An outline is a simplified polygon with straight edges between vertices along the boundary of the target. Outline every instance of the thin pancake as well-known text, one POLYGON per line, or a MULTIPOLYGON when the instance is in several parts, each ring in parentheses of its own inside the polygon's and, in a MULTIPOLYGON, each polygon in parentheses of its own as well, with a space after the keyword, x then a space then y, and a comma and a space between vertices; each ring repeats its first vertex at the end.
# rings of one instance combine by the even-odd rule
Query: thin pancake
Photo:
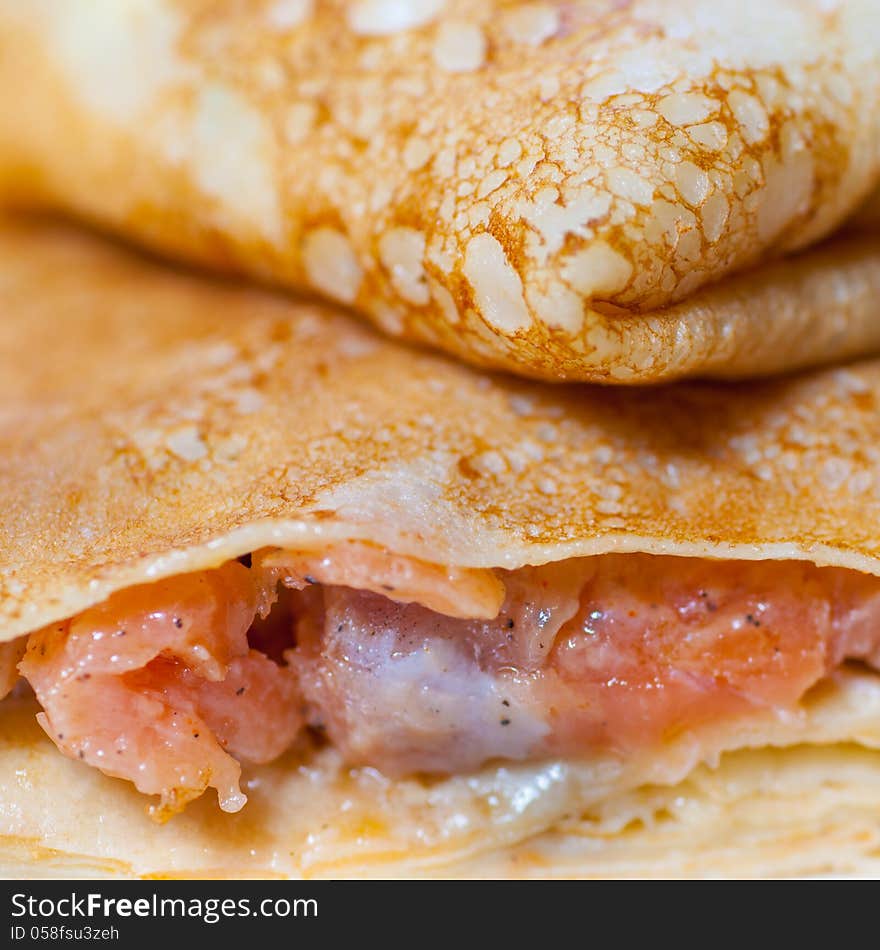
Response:
POLYGON ((690 375, 757 376, 877 351, 878 248, 851 244, 795 259, 790 267, 763 268, 767 261, 807 248, 836 230, 880 184, 880 15, 874 1, 762 0, 707 4, 694 0, 582 0, 575 2, 266 0, 244 4, 228 0, 1 0, 0 10, 0 185, 11 200, 65 208, 165 251, 331 297, 364 313, 388 333, 437 345, 473 362, 548 379, 642 382, 690 375))
POLYGON ((429 562, 468 567, 512 567, 611 551, 735 558, 795 558, 880 574, 880 361, 759 384, 688 384, 645 393, 575 387, 555 388, 475 371, 383 339, 337 312, 171 270, 63 228, 9 224, 0 234, 0 636, 9 639, 80 611, 125 586, 218 564, 263 547, 303 548, 344 538, 362 538, 429 562))

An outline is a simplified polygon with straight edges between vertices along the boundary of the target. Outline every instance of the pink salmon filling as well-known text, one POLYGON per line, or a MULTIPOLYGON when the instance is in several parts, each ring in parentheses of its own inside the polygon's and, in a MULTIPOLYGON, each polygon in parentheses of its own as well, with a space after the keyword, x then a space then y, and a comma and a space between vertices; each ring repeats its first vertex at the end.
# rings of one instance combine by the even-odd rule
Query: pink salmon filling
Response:
POLYGON ((154 816, 165 819, 212 786, 227 812, 241 808, 240 763, 268 763, 293 746, 307 727, 333 743, 350 765, 367 764, 391 774, 467 772, 489 761, 649 753, 684 732, 737 723, 756 713, 796 711, 805 692, 845 661, 880 662, 880 579, 853 571, 792 561, 752 562, 641 555, 604 555, 509 571, 441 568, 357 541, 310 552, 264 552, 247 567, 238 562, 126 589, 69 620, 43 629, 25 639, 0 647, 0 688, 11 689, 18 669, 32 686, 43 709, 39 722, 61 751, 160 798, 154 816))

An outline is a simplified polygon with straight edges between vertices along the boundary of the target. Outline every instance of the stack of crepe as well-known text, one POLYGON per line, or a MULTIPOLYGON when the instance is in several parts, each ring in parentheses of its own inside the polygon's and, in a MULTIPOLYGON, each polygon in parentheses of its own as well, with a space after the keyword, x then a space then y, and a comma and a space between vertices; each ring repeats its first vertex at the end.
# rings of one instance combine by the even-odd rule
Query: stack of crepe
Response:
POLYGON ((880 870, 880 366, 880 90, 880 8, 875 0, 575 0, 0 0, 0 197, 11 214, 0 230, 0 628, 0 868, 14 875, 544 876, 878 874, 880 870))

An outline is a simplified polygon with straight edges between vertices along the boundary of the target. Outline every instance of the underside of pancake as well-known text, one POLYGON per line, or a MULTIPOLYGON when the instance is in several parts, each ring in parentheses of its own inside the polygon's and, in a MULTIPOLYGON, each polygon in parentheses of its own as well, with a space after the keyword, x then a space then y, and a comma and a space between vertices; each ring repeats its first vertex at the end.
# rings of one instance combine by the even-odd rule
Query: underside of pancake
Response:
POLYGON ((224 0, 76 0, 72 2, 0 2, 0 194, 9 202, 64 210, 169 254, 333 299, 367 316, 387 333, 445 349, 473 363, 542 379, 637 383, 691 376, 757 377, 877 352, 880 255, 875 240, 833 237, 855 213, 874 235, 880 176, 880 24, 874 0, 840 3, 763 0, 729 3, 584 0, 574 3, 435 0, 413 3, 276 0, 245 4, 224 0))
MULTIPOLYGON (((463 603, 486 575, 510 585, 518 571, 556 571, 566 559, 632 558, 721 572, 733 564, 767 561, 767 578, 800 564, 797 584, 832 575, 873 593, 880 570, 880 489, 875 477, 880 436, 880 364, 869 362, 763 384, 688 384, 651 393, 548 387, 483 373, 386 341, 336 312, 177 272, 59 226, 16 223, 0 234, 0 633, 7 642, 31 633, 31 647, 90 610, 206 572, 290 565, 292 553, 363 549, 442 573, 460 603, 433 602, 442 617, 489 617, 463 603)), ((34 873, 365 875, 411 874, 662 874, 860 872, 874 867, 878 818, 872 799, 877 780, 879 686, 869 666, 834 666, 792 707, 673 733, 641 754, 546 755, 398 777, 346 759, 335 743, 310 735, 268 765, 246 766, 240 785, 249 803, 231 816, 206 795, 161 826, 151 822, 134 787, 60 755, 32 719, 38 708, 22 687, 0 707, 3 861, 34 873), (708 831, 721 813, 732 818, 730 837, 708 831), (48 804, 65 788, 64 818, 48 804)), ((309 593, 334 582, 290 568, 309 593)), ((874 642, 843 657, 875 663, 874 642)), ((745 623, 760 629, 763 607, 745 623)), ((801 588, 779 590, 797 601, 801 588)))
POLYGON ((875 674, 844 673, 808 698, 806 718, 796 725, 757 724, 752 734, 735 737, 738 749, 700 765, 699 751, 685 745, 660 761, 633 763, 625 770, 616 761, 584 763, 566 761, 483 769, 475 774, 432 782, 388 780, 372 770, 352 772, 341 768, 331 749, 322 751, 305 765, 288 757, 250 771, 247 808, 228 816, 204 799, 161 827, 145 819, 141 797, 128 785, 63 758, 35 724, 32 700, 6 701, 0 721, 0 796, 4 805, 0 836, 0 874, 11 877, 384 877, 736 877, 825 875, 876 876, 880 868, 880 691, 875 674))

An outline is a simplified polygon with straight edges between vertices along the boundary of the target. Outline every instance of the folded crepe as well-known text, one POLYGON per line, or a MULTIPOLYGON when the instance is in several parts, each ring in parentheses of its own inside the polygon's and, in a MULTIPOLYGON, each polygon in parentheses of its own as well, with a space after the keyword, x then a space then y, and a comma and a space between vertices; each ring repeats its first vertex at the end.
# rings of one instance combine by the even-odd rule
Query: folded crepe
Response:
POLYGON ((56 226, 8 224, 0 232, 0 680, 7 697, 0 705, 0 870, 12 875, 650 875, 876 873, 880 839, 880 361, 759 384, 683 384, 644 395, 629 390, 560 388, 484 373, 399 345, 329 309, 175 271, 56 226))
POLYGON ((880 350, 880 265, 876 206, 880 175, 880 8, 875 0, 665 0, 530 2, 491 0, 65 0, 0 0, 0 191, 8 202, 59 207, 170 253, 331 298, 363 313, 390 334, 439 346, 471 362, 539 378, 635 383, 692 375, 744 378, 880 350), (839 236, 848 219, 859 213, 870 234, 849 241, 839 236))

